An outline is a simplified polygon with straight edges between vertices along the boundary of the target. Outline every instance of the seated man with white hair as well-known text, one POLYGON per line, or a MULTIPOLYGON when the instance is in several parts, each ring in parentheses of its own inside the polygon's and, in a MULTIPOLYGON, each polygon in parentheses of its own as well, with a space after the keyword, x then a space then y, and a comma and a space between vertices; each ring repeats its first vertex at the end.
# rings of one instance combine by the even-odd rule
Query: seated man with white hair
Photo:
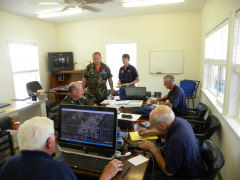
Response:
MULTIPOLYGON (((55 149, 55 136, 53 124, 53 121, 45 117, 35 117, 31 119, 24 122, 20 127, 18 133, 18 138, 19 146, 21 150, 21 155, 11 157, 3 166, 0 171, 0 179, 3 180, 67 180, 75 180, 77 179, 72 169, 65 164, 54 160, 51 156, 55 149)), ((114 159, 106 166, 100 179, 108 180, 115 176, 117 172, 123 170, 118 166, 122 166, 122 162, 114 159)))
POLYGON ((139 136, 156 135, 162 137, 166 137, 166 141, 165 156, 163 156, 156 146, 156 145, 148 141, 144 140, 138 143, 138 147, 144 148, 148 150, 152 153, 156 160, 160 169, 168 176, 171 176, 185 178, 192 178, 204 176, 205 170, 202 160, 198 143, 191 126, 187 121, 181 118, 175 116, 175 115, 170 107, 165 105, 161 105, 155 109, 151 111, 150 116, 150 122, 153 129, 139 129, 139 136))
POLYGON ((175 77, 172 75, 165 75, 163 79, 164 81, 164 86, 168 89, 170 90, 168 94, 161 98, 157 98, 157 100, 152 100, 151 102, 154 104, 166 105, 172 108, 172 109, 176 116, 181 115, 186 115, 188 110, 187 108, 185 96, 184 92, 182 88, 176 85, 175 81, 175 77), (168 98, 169 102, 165 102, 168 98))

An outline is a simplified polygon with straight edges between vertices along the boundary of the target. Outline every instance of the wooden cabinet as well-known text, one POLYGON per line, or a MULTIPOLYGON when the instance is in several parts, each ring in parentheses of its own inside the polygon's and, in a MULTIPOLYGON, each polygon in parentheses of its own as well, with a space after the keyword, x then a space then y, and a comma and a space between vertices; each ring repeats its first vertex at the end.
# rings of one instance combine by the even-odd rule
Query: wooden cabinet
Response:
POLYGON ((84 71, 83 70, 77 71, 71 70, 73 71, 60 71, 55 73, 51 73, 50 78, 50 87, 51 89, 54 88, 62 86, 68 85, 72 82, 77 81, 81 81, 82 79, 82 75, 84 71))
POLYGON ((67 95, 68 91, 68 87, 65 86, 69 85, 72 82, 78 81, 82 81, 82 75, 84 71, 83 70, 77 71, 72 70, 70 71, 60 71, 55 73, 51 73, 50 78, 50 91, 52 91, 56 92, 58 101, 58 103, 67 95))

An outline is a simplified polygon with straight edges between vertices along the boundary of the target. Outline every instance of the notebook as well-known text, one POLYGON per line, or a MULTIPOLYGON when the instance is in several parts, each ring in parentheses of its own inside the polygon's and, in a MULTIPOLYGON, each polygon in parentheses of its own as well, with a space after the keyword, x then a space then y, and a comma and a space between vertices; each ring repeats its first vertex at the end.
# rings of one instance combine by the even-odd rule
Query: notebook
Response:
POLYGON ((95 172, 100 173, 103 169, 106 164, 115 156, 116 150, 117 128, 117 109, 113 108, 101 107, 88 106, 70 105, 60 105, 59 110, 59 138, 58 142, 60 153, 55 159, 63 162, 74 168, 95 172), (97 169, 101 161, 103 162, 103 168, 97 169), (93 160, 94 164, 87 167, 87 163, 93 160))

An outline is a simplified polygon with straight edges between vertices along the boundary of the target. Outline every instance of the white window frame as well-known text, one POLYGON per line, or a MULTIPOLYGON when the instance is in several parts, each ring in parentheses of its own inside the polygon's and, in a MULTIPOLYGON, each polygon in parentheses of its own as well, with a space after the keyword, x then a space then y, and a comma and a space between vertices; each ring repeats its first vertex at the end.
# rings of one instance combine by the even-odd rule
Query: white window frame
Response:
POLYGON ((226 106, 227 110, 226 111, 228 116, 231 117, 238 119, 240 119, 240 9, 239 9, 235 11, 233 16, 234 18, 234 24, 232 34, 233 34, 232 43, 232 48, 231 46, 232 52, 232 56, 230 57, 231 65, 230 69, 231 69, 230 79, 231 81, 229 89, 230 94, 229 92, 228 106, 226 106), (238 63, 237 61, 238 58, 238 63))
MULTIPOLYGON (((214 39, 214 52, 210 52, 213 54, 208 54, 208 57, 206 57, 207 50, 207 46, 206 44, 207 38, 211 38, 215 37, 210 35, 212 35, 215 33, 219 33, 219 29, 220 31, 223 27, 227 26, 228 30, 227 36, 228 38, 229 30, 229 22, 227 17, 225 20, 213 29, 213 30, 206 34, 205 43, 204 59, 205 57, 204 66, 204 88, 205 88, 213 94, 216 99, 217 103, 219 103, 222 107, 224 100, 224 94, 220 93, 219 90, 220 77, 222 77, 221 71, 220 71, 222 67, 225 68, 225 72, 224 77, 225 75, 225 82, 226 80, 226 66, 227 60, 228 46, 226 46, 226 55, 225 59, 221 59, 217 57, 216 56, 218 49, 217 50, 216 40, 220 40, 218 38, 214 39), (210 81, 209 74, 211 70, 210 67, 212 66, 216 66, 218 67, 217 78, 217 85, 216 89, 212 89, 209 84, 210 84, 210 81)), ((224 93, 225 91, 225 84, 224 86, 224 93)), ((216 38, 217 34, 215 34, 215 36, 216 38)), ((220 45, 223 46, 223 44, 220 45)))
MULTIPOLYGON (((115 76, 116 74, 117 78, 113 78, 114 89, 117 90, 119 89, 117 88, 116 87, 116 86, 119 80, 118 76, 119 74, 119 69, 123 66, 122 59, 122 55, 124 54, 128 54, 130 55, 130 59, 129 64, 133 65, 137 70, 137 41, 135 40, 124 40, 120 41, 106 41, 105 44, 105 53, 106 55, 105 60, 106 58, 106 63, 108 66, 108 61, 109 61, 107 53, 107 45, 112 44, 125 44, 132 43, 136 44, 136 49, 134 57, 130 54, 132 53, 126 50, 120 51, 119 55, 115 60, 114 58, 115 63, 116 61, 120 62, 119 65, 120 65, 117 70, 117 74, 115 71, 115 76), (135 59, 134 63, 132 63, 134 58, 134 61, 135 59)), ((112 67, 108 67, 111 69, 112 75, 113 73, 113 72, 111 68, 112 67)), ((109 89, 109 84, 108 87, 109 89)))
MULTIPOLYGON (((16 86, 17 83, 15 77, 18 75, 29 75, 29 73, 32 73, 36 76, 32 76, 30 80, 29 78, 29 81, 35 81, 33 80, 40 81, 39 63, 39 56, 38 47, 36 43, 21 41, 10 40, 8 41, 9 49, 9 54, 11 65, 12 75, 12 79, 14 90, 14 95, 16 99, 23 99, 28 97, 27 91, 26 90, 24 91, 23 89, 26 89, 26 84, 22 84, 20 89, 22 90, 23 95, 19 95, 19 90, 16 86), (37 64, 34 68, 30 68, 30 67, 22 69, 20 68, 17 70, 14 69, 13 58, 17 58, 16 57, 12 57, 11 52, 10 46, 14 44, 31 45, 33 49, 34 48, 35 48, 36 54, 36 59, 35 63, 37 64), (22 70, 19 70, 20 69, 22 70)), ((19 59, 22 63, 22 64, 27 63, 22 59, 26 59, 20 56, 19 59)))

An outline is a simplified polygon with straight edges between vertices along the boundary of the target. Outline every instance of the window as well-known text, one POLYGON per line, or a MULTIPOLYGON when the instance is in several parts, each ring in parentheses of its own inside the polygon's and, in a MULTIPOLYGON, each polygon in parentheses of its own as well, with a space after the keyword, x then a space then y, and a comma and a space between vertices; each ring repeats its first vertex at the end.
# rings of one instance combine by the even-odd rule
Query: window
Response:
POLYGON ((228 111, 228 115, 234 117, 240 118, 240 75, 240 11, 239 9, 236 13, 235 17, 234 34, 233 39, 233 43, 232 62, 232 66, 230 94, 228 111))
POLYGON ((224 91, 225 82, 226 68, 227 51, 228 45, 228 25, 225 19, 225 21, 210 33, 208 35, 205 39, 205 73, 209 75, 205 77, 204 81, 208 81, 204 83, 206 87, 207 88, 215 95, 218 100, 220 100, 221 104, 223 103, 224 91))
MULTIPOLYGON (((113 76, 113 81, 114 87, 117 85, 119 78, 118 78, 120 66, 121 67, 123 66, 122 59, 122 55, 124 54, 128 54, 130 55, 130 59, 129 63, 137 68, 136 65, 136 42, 134 41, 130 41, 125 42, 107 42, 106 45, 106 63, 109 67, 113 76)), ((109 89, 109 86, 108 87, 109 89)))
POLYGON ((37 45, 33 43, 29 43, 14 41, 10 41, 9 44, 9 52, 12 70, 14 87, 15 94, 15 98, 19 98, 19 99, 28 97, 28 95, 26 89, 26 83, 32 81, 40 81, 39 74, 38 51, 38 49, 37 45))

